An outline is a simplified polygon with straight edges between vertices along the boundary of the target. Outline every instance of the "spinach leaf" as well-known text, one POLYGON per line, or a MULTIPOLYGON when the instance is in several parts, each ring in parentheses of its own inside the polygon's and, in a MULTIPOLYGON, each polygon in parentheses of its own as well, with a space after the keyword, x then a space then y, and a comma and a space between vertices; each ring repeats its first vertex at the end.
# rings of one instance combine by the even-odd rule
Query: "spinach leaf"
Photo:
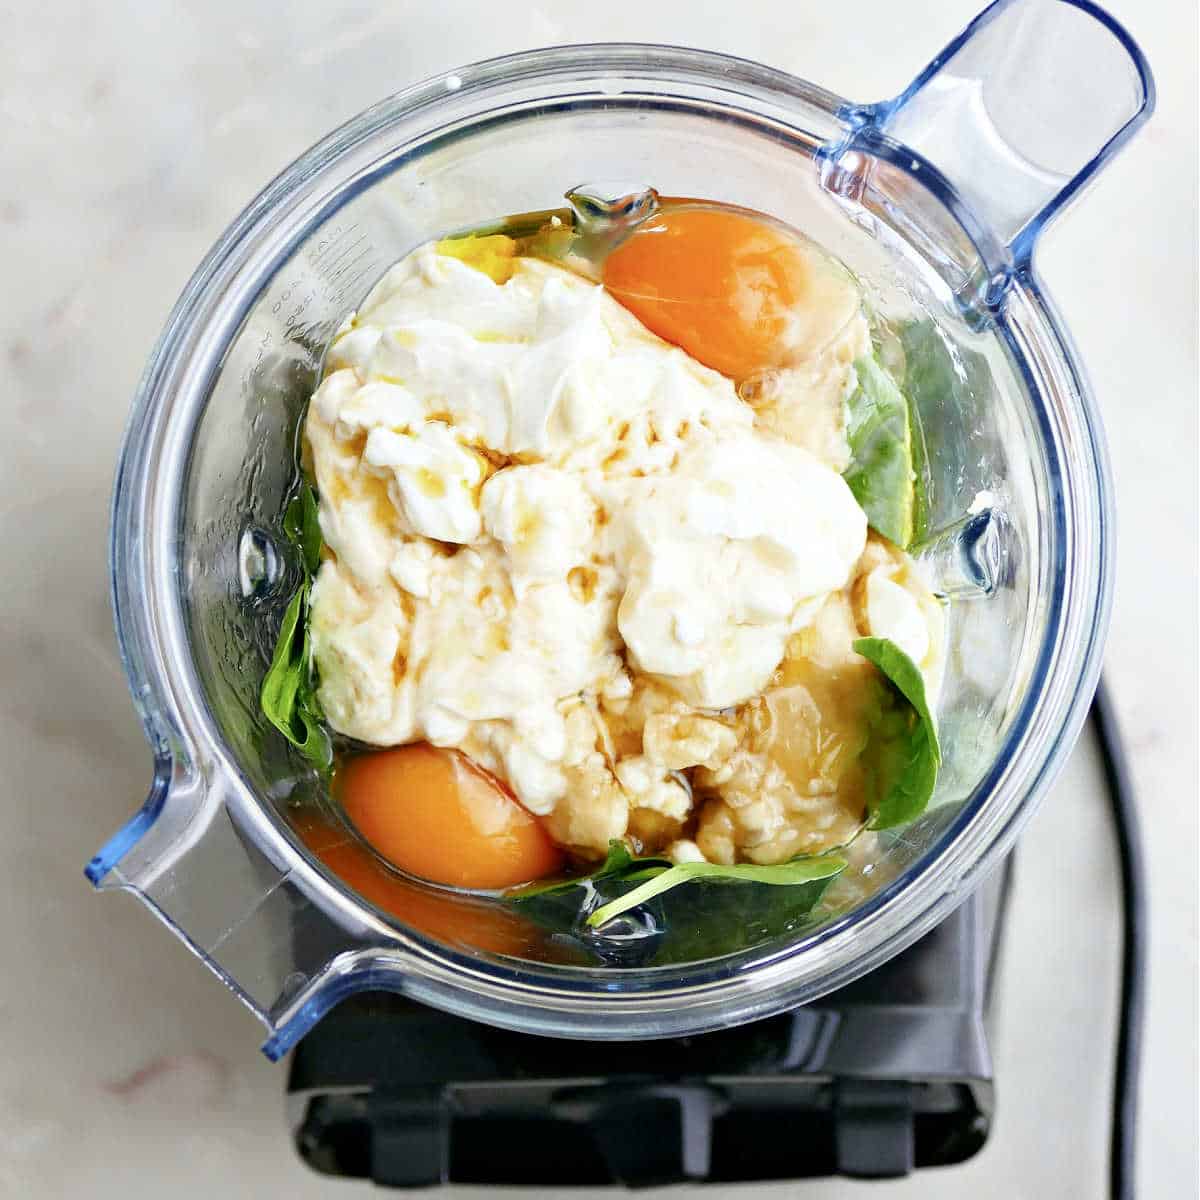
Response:
POLYGON ((304 483, 285 509, 283 521, 284 533, 298 550, 304 577, 285 610, 271 661, 260 691, 260 702, 264 715, 306 758, 321 770, 327 770, 332 762, 332 745, 317 695, 309 622, 312 579, 319 567, 322 538, 318 518, 317 495, 310 486, 304 483))
POLYGON ((628 878, 630 873, 636 874, 657 868, 665 869, 671 865, 669 860, 656 857, 639 858, 633 855, 624 841, 610 838, 607 855, 601 866, 586 875, 531 885, 509 895, 507 899, 517 904, 534 899, 565 893, 583 885, 618 877, 628 878))
MULTIPOLYGON (((837 875, 784 887, 740 880, 735 886, 719 881, 698 881, 662 894, 645 907, 655 913, 661 933, 649 963, 656 966, 691 963, 760 946, 772 940, 797 933, 812 921, 812 913, 837 875)), ((591 933, 592 939, 605 936, 603 927, 591 933)))
POLYGON ((286 736, 291 734, 291 715, 294 709, 302 678, 303 638, 297 643, 297 632, 305 605, 306 580, 293 596, 284 613, 271 662, 263 682, 260 697, 264 713, 286 736))
POLYGON ((843 860, 831 856, 798 860, 772 867, 689 864, 679 867, 661 857, 636 857, 621 840, 611 840, 605 861, 589 875, 528 887, 505 898, 534 922, 569 940, 589 954, 627 966, 685 963, 737 952, 795 930, 805 921, 833 878, 846 866, 843 860), (642 936, 607 945, 601 925, 615 915, 642 906, 649 899, 642 936), (678 888, 683 882, 693 882, 691 888, 678 888), (642 890, 650 886, 652 897, 642 890), (786 888, 766 884, 789 884, 786 888))
POLYGON ((273 656, 261 689, 260 700, 265 717, 307 758, 323 771, 332 763, 332 746, 315 692, 308 616, 310 581, 306 578, 293 596, 285 612, 273 656))
POLYGON ((899 547, 906 548, 914 538, 914 512, 916 503, 912 429, 908 403, 892 378, 874 357, 862 357, 855 362, 858 385, 847 404, 847 435, 852 457, 844 477, 872 527, 899 547))
POLYGON ((300 490, 287 506, 283 520, 283 530, 288 539, 298 548, 305 573, 309 576, 315 576, 320 565, 320 552, 323 539, 319 523, 317 494, 311 486, 303 484, 300 490))
POLYGON ((934 789, 941 760, 936 724, 928 705, 923 678, 918 667, 893 641, 881 638, 862 638, 853 642, 853 649, 877 667, 907 703, 906 707, 888 713, 871 733, 869 766, 871 775, 868 805, 871 813, 870 827, 877 830, 887 829, 910 822, 925 811, 934 789))
POLYGON ((1008 474, 1006 454, 992 415, 996 405, 996 384, 987 358, 964 341, 952 340, 935 320, 924 318, 903 324, 896 330, 904 358, 903 391, 909 402, 913 423, 917 505, 915 541, 925 538, 931 529, 943 529, 958 519, 969 498, 960 494, 966 480, 977 486, 986 479, 994 489, 1008 474))
POLYGON ((587 925, 593 928, 601 926, 615 917, 685 883, 696 881, 732 883, 759 883, 780 886, 805 884, 834 877, 847 867, 845 860, 831 855, 796 859, 770 866, 743 864, 729 866, 705 862, 675 864, 655 873, 633 889, 594 910, 587 918, 587 925))

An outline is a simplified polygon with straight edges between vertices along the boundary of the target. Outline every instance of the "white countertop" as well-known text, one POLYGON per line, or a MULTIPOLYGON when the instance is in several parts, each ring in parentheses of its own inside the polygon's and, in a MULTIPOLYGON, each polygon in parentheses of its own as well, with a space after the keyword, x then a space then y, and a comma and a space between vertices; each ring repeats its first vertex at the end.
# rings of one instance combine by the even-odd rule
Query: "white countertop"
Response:
MULTIPOLYGON (((112 468, 130 394, 168 309, 203 252, 268 177, 333 125, 420 76, 488 55, 563 41, 628 39, 702 45, 762 60, 864 101, 892 93, 976 11, 972 0, 833 5, 661 0, 654 5, 421 3, 290 3, 250 0, 187 4, 63 2, 14 8, 0 44, 0 100, 6 137, 0 213, 5 279, 0 294, 0 356, 7 381, 0 417, 0 540, 8 560, 0 585, 0 741, 12 769, 0 815, 0 936, 10 958, 0 989, 0 1196, 353 1196, 366 1190, 309 1175, 285 1137, 282 1070, 259 1056, 260 1028, 187 952, 130 899, 91 894, 81 866, 142 800, 150 765, 116 656, 106 593, 106 522, 112 468)), ((1196 10, 1171 0, 1112 0, 1158 73, 1160 113, 1046 242, 1042 269, 1086 361, 1109 428, 1122 536, 1108 670, 1132 748, 1153 876, 1152 972, 1141 1142, 1142 1195, 1158 1200, 1195 1195, 1197 1106, 1196 297, 1196 10)), ((1104 1192, 1117 947, 1117 887, 1107 814, 1091 746, 1082 744, 1023 840, 1000 1004, 997 1123, 987 1149, 965 1166, 878 1187, 844 1182, 727 1190, 740 1196, 1035 1197, 1093 1200, 1104 1192)))

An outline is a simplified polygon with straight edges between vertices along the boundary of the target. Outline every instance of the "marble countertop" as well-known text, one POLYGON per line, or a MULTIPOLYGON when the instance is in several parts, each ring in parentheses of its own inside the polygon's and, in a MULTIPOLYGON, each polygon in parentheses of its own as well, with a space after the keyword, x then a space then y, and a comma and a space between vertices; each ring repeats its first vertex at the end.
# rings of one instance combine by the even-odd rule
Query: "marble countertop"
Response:
MULTIPOLYGON (((218 0, 202 4, 67 1, 9 11, 0 50, 0 104, 6 133, 0 215, 6 277, 0 293, 0 356, 8 382, 0 412, 0 540, 8 559, 0 584, 0 745, 13 768, 0 815, 0 936, 11 960, 0 981, 0 1196, 353 1196, 364 1189, 311 1176, 294 1156, 285 1132, 282 1070, 259 1056, 260 1028, 202 967, 131 899, 92 894, 81 866, 142 799, 150 765, 117 659, 107 598, 106 523, 113 464, 130 394, 167 312, 195 264, 231 218, 274 172, 337 122, 417 78, 487 55, 564 41, 631 39, 709 46, 764 61, 863 100, 892 93, 976 11, 972 0, 833 5, 667 0, 648 6, 531 3, 498 9, 475 0, 332 4, 262 0, 218 0)), ((1109 430, 1118 493, 1120 553, 1108 670, 1133 753, 1153 876, 1152 972, 1141 1139, 1142 1195, 1160 1200, 1195 1194, 1197 1099, 1196 313, 1196 9, 1167 0, 1111 0, 1158 72, 1159 115, 1045 242, 1042 269, 1088 365, 1109 430)), ((849 1182, 728 1190, 750 1196, 1036 1197, 1093 1200, 1104 1192, 1118 916, 1113 850, 1094 750, 1085 738, 1024 838, 1000 1005, 998 1122, 986 1150, 965 1166, 875 1188, 849 1182)))

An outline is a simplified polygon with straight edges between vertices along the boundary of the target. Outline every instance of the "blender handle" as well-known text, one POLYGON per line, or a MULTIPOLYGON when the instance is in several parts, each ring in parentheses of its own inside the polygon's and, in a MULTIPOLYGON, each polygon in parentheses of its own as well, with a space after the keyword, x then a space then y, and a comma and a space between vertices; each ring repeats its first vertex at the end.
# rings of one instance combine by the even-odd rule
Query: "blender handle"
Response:
POLYGON ((1125 28, 1090 0, 996 0, 940 52, 899 96, 875 105, 849 106, 840 114, 850 128, 846 136, 820 153, 827 165, 844 164, 856 155, 884 161, 926 187, 951 212, 973 242, 988 273, 983 300, 992 309, 999 304, 1013 275, 1027 268, 1040 233, 1154 112, 1155 84, 1146 59, 1125 28))
POLYGON ((202 768, 184 753, 171 753, 163 746, 156 755, 154 779, 143 807, 92 858, 84 874, 98 890, 124 890, 142 902, 245 1003, 271 1034, 263 1050, 273 1060, 290 1048, 326 1009, 352 991, 375 985, 404 990, 406 957, 375 929, 332 921, 297 853, 289 858, 285 848, 273 859, 261 848, 268 840, 256 823, 270 820, 256 804, 245 799, 241 782, 222 767, 202 768))

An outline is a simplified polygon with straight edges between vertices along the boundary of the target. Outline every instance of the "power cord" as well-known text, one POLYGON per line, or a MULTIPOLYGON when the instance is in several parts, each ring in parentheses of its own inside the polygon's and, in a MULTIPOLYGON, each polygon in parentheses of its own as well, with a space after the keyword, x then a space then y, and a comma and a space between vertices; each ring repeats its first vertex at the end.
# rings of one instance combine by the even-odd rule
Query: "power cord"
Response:
POLYGON ((1139 1077, 1145 1012, 1148 922, 1146 872, 1132 781, 1125 750, 1113 706, 1105 682, 1101 679, 1092 703, 1091 716, 1099 744, 1101 762, 1112 805, 1117 844, 1123 907, 1123 940, 1110 1151, 1110 1195, 1113 1200, 1134 1200, 1136 1193, 1136 1137, 1139 1077))

